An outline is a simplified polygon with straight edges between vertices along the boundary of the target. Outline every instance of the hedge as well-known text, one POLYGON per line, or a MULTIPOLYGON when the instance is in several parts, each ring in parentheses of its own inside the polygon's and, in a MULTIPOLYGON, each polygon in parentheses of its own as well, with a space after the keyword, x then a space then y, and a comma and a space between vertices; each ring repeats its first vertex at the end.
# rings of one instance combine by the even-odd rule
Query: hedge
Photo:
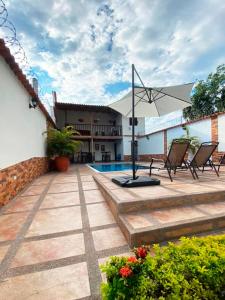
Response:
POLYGON ((175 244, 171 242, 166 246, 153 245, 151 253, 149 247, 144 246, 134 249, 135 256, 127 257, 111 257, 107 263, 101 266, 102 273, 106 273, 107 282, 101 285, 102 298, 107 300, 138 299, 142 300, 147 299, 174 299, 197 299, 225 299, 225 235, 220 236, 212 236, 201 238, 181 238, 179 242, 175 244))

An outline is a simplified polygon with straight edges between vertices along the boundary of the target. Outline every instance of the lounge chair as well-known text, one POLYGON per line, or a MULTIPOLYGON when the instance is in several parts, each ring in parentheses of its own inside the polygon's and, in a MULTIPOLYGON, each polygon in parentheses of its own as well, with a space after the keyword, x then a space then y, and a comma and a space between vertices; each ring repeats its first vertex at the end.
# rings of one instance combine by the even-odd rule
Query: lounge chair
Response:
POLYGON ((219 161, 218 168, 218 173, 219 171, 221 166, 224 165, 225 165, 225 154, 223 155, 222 155, 219 161))
MULTIPOLYGON (((150 175, 151 176, 153 168, 157 168, 159 170, 167 170, 170 180, 173 181, 171 173, 174 172, 175 175, 177 169, 189 168, 185 161, 185 156, 191 142, 187 139, 181 139, 183 140, 178 139, 174 139, 172 142, 169 152, 165 160, 154 158, 151 159, 149 176, 150 175), (154 162, 159 162, 163 163, 163 167, 155 167, 153 166, 154 162)), ((192 170, 190 169, 190 170, 192 174, 192 170)), ((192 176, 194 176, 193 173, 192 176)))
POLYGON ((216 169, 215 165, 211 159, 212 154, 213 154, 217 147, 219 143, 217 142, 205 142, 203 143, 202 143, 191 161, 186 161, 186 165, 188 166, 191 171, 192 175, 194 179, 198 179, 199 178, 196 170, 202 168, 202 173, 205 169, 205 167, 209 167, 215 171, 217 176, 219 176, 218 172, 216 169))

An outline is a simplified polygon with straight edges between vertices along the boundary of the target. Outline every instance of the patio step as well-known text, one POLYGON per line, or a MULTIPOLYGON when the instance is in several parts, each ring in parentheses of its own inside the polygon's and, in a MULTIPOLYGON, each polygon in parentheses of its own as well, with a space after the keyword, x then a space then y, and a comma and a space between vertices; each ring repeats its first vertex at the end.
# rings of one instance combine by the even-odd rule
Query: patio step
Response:
POLYGON ((119 213, 129 213, 151 209, 169 208, 187 205, 191 205, 205 203, 211 203, 217 201, 223 201, 225 198, 225 187, 221 188, 221 187, 216 188, 216 183, 214 183, 215 189, 210 191, 207 185, 201 187, 201 189, 194 187, 194 189, 188 192, 186 189, 177 191, 175 186, 169 187, 169 192, 165 193, 165 186, 151 186, 151 195, 145 187, 141 188, 132 189, 120 188, 113 183, 109 180, 102 181, 102 178, 98 176, 93 176, 101 191, 104 195, 109 205, 113 207, 113 212, 118 214, 119 213), (139 192, 136 197, 131 194, 134 190, 139 192))
POLYGON ((183 184, 166 182, 159 186, 148 188, 145 187, 128 189, 119 187, 113 183, 110 179, 105 176, 99 175, 94 175, 94 178, 98 185, 117 222, 131 247, 143 244, 148 244, 162 242, 179 238, 179 237, 217 230, 225 227, 225 192, 224 179, 215 181, 184 181, 183 184))
POLYGON ((151 244, 176 239, 182 236, 186 236, 204 232, 217 230, 225 227, 225 201, 220 201, 209 204, 202 204, 159 209, 150 209, 143 211, 134 213, 123 213, 118 215, 118 223, 126 238, 131 248, 132 247, 144 244, 151 244))

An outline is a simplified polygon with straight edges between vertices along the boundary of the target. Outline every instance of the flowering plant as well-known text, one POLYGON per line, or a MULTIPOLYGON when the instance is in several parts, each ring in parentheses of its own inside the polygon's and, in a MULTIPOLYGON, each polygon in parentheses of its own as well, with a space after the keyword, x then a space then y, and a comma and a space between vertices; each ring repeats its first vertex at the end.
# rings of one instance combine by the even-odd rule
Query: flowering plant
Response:
POLYGON ((111 257, 105 265, 101 266, 101 270, 106 273, 107 283, 102 283, 101 289, 103 300, 122 300, 167 299, 184 299, 188 300, 195 299, 225 299, 225 235, 219 236, 211 236, 203 238, 182 238, 178 244, 170 243, 167 246, 161 247, 155 244, 152 248, 154 255, 150 255, 150 246, 142 246, 134 249, 135 256, 125 257, 111 257))
POLYGON ((132 275, 132 270, 127 266, 122 267, 119 271, 119 273, 121 276, 126 278, 132 275))
POLYGON ((150 246, 143 246, 145 245, 142 246, 137 248, 133 248, 135 249, 133 250, 137 258, 145 259, 147 255, 150 251, 150 246))

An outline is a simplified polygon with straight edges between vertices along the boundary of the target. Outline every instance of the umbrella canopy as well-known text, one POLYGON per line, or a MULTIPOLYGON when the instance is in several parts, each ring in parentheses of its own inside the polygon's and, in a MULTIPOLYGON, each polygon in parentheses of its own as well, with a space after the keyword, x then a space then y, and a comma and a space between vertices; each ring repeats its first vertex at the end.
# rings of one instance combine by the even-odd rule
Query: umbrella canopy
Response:
MULTIPOLYGON (((186 84, 173 86, 153 88, 137 87, 134 88, 135 100, 134 99, 135 109, 135 117, 158 117, 179 110, 183 109, 191 105, 190 94, 193 87, 194 83, 190 83, 186 84)), ((131 91, 121 99, 108 105, 110 107, 115 110, 119 112, 123 115, 127 117, 132 117, 132 91, 131 91)))

